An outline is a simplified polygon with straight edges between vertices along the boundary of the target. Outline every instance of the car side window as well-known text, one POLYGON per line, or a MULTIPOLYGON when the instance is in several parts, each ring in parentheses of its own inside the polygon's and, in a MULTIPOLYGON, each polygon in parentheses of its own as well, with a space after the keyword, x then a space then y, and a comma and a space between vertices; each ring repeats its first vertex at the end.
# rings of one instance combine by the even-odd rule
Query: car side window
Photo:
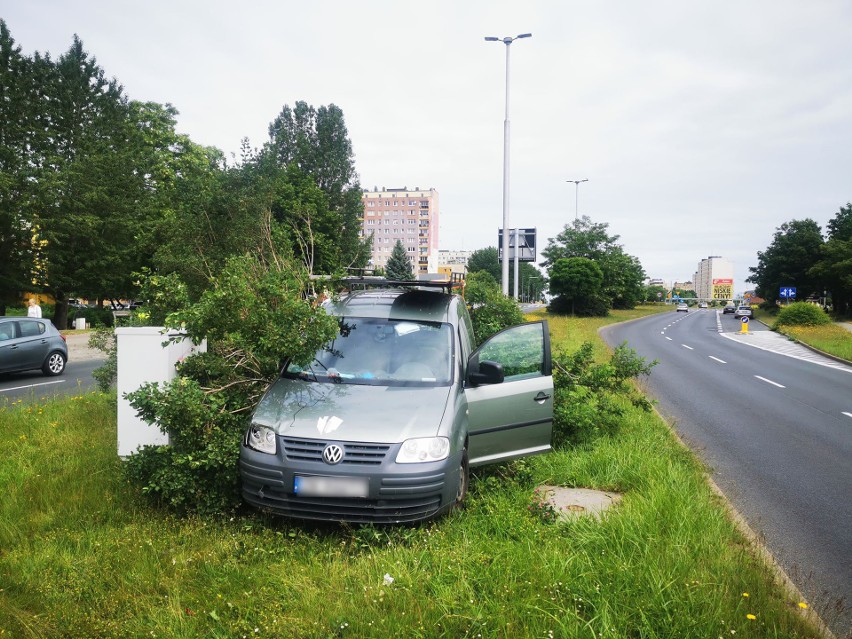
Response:
POLYGON ((14 327, 12 323, 7 323, 0 325, 0 341, 4 341, 12 339, 14 336, 14 327))
POLYGON ((504 375, 504 381, 508 381, 538 377, 549 373, 546 369, 547 359, 544 333, 546 325, 540 322, 512 327, 493 336, 482 345, 478 352, 479 361, 490 360, 502 364, 504 375))
POLYGON ((35 321, 26 320, 18 321, 19 325, 19 329, 21 337, 31 337, 38 336, 46 331, 43 323, 35 321))

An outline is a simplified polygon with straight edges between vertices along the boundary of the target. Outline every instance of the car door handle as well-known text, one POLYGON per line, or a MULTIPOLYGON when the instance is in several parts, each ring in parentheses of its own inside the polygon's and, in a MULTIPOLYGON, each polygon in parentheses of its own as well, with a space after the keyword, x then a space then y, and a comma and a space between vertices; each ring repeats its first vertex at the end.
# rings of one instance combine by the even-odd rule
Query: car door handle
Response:
POLYGON ((533 399, 537 402, 541 402, 550 399, 551 395, 547 394, 542 391, 540 391, 533 399))

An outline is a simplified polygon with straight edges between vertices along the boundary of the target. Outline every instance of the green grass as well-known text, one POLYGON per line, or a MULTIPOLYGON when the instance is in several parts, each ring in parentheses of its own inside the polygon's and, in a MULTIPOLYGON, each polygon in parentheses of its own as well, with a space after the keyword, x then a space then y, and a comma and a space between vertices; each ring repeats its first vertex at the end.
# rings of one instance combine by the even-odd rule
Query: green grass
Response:
POLYGON ((820 326, 811 327, 801 326, 783 326, 778 331, 796 340, 811 346, 824 352, 852 362, 852 332, 834 324, 820 326))
MULTIPOLYGON (((123 480, 115 453, 115 395, 92 394, 38 405, 14 404, 0 407, 0 486, 0 637, 581 637, 585 638, 806 637, 816 636, 738 531, 705 481, 703 471, 655 414, 629 410, 618 436, 599 438, 581 448, 564 450, 475 473, 466 509, 423 526, 382 528, 319 527, 245 513, 227 521, 178 518, 152 508, 123 480), (540 483, 593 487, 625 493, 623 503, 603 519, 547 524, 528 510, 533 490, 540 483)), ((584 340, 594 340, 602 358, 607 352, 595 333, 602 324, 647 312, 641 310, 604 319, 551 318, 554 340, 573 348, 584 340)))

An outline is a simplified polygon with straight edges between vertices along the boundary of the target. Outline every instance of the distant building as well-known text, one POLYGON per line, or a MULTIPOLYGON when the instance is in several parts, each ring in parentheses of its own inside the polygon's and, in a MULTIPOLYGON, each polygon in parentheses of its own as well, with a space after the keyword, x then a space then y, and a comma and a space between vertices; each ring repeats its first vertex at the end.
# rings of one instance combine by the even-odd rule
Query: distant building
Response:
POLYGON ((700 262, 693 279, 695 285, 694 289, 698 298, 718 300, 734 300, 733 288, 734 284, 733 277, 734 268, 732 262, 720 256, 709 256, 700 262))
POLYGON ((676 281, 672 283, 672 289, 688 291, 686 290, 694 290, 694 284, 692 281, 678 282, 676 281))
POLYGON ((406 187, 399 189, 385 189, 380 190, 364 191, 362 195, 364 214, 361 233, 362 237, 374 235, 370 266, 384 268, 397 241, 401 241, 412 264, 412 269, 415 275, 435 272, 437 268, 437 258, 439 218, 439 207, 438 192, 434 189, 422 190, 418 188, 409 191, 406 187))
POLYGON ((668 290, 671 288, 666 280, 659 278, 648 278, 646 281, 646 286, 658 286, 668 290))

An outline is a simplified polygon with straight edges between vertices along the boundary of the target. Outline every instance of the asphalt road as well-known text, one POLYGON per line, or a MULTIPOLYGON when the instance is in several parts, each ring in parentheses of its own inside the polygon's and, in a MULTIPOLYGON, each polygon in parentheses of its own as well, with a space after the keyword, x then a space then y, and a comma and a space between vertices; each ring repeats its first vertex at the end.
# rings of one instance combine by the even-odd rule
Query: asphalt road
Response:
POLYGON ((55 377, 44 376, 40 371, 35 371, 7 374, 0 374, 0 402, 22 400, 26 402, 35 402, 58 395, 69 395, 83 393, 98 389, 96 383, 91 374, 93 370, 103 364, 103 358, 76 361, 70 359, 63 374, 55 377))
POLYGON ((711 310, 692 310, 688 314, 671 312, 608 327, 601 334, 612 347, 625 341, 643 358, 660 360, 643 386, 684 441, 706 463, 716 483, 766 545, 769 551, 838 637, 852 636, 852 614, 837 609, 852 606, 852 368, 818 356, 751 321, 748 335, 740 335, 741 323, 730 316, 711 310))

